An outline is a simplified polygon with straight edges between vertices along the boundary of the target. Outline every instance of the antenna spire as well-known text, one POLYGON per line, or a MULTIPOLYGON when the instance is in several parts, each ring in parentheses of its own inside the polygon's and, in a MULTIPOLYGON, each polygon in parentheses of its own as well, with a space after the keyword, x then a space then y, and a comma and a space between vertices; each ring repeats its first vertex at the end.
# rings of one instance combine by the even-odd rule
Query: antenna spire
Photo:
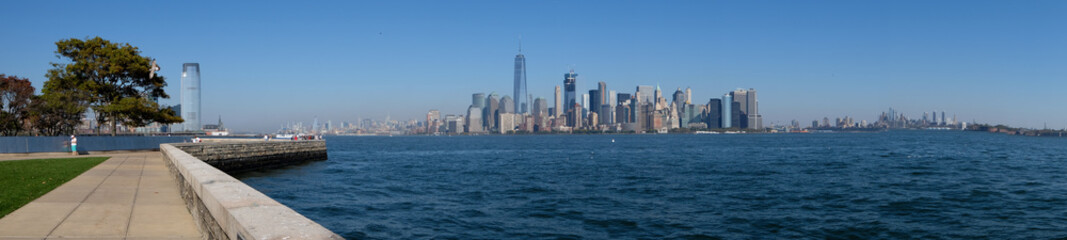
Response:
POLYGON ((522 50, 522 38, 520 34, 519 36, 519 51, 521 54, 522 50))

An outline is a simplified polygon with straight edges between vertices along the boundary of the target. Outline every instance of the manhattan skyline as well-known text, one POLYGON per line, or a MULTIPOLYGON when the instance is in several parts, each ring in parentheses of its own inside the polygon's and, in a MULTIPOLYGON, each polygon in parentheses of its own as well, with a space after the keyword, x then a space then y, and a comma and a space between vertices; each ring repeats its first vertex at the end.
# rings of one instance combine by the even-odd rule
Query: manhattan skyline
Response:
MULTIPOLYGON (((422 119, 427 109, 460 114, 468 107, 471 92, 498 93, 502 97, 512 92, 517 77, 516 58, 520 35, 527 92, 534 98, 552 99, 561 75, 573 68, 582 75, 576 87, 579 94, 603 81, 620 93, 639 85, 660 85, 669 90, 692 87, 695 102, 706 102, 736 88, 759 88, 764 125, 806 122, 828 116, 848 116, 873 122, 881 110, 892 107, 912 117, 931 110, 957 113, 962 120, 1035 128, 1067 126, 1067 112, 1062 111, 1066 82, 1067 33, 1055 30, 1067 27, 1067 3, 1051 1, 1013 3, 967 1, 871 3, 828 1, 795 3, 783 1, 754 3, 694 2, 557 2, 511 3, 486 2, 457 4, 431 2, 405 3, 201 3, 182 4, 105 2, 52 4, 48 2, 5 3, 0 31, 11 37, 0 39, 0 73, 28 78, 38 90, 54 57, 55 40, 97 36, 138 46, 144 55, 158 59, 171 98, 160 101, 166 105, 178 104, 182 63, 200 63, 202 118, 213 119, 220 115, 237 131, 273 131, 286 121, 312 122, 312 118, 340 121, 362 118, 422 119), (98 20, 123 24, 98 24, 77 17, 80 12, 120 11, 135 14, 134 18, 100 15, 98 20)), ((510 96, 518 103, 522 96, 510 96)))

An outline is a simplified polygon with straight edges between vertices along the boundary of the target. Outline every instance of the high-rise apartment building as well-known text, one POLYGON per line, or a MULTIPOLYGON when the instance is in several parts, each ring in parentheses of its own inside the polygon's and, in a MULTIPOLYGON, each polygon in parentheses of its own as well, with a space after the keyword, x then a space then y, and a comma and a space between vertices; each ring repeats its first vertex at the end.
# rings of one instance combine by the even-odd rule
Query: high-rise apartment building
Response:
POLYGON ((201 108, 200 69, 198 63, 184 63, 181 78, 181 92, 180 96, 181 106, 181 116, 185 122, 182 123, 183 131, 198 131, 202 129, 201 120, 201 108))

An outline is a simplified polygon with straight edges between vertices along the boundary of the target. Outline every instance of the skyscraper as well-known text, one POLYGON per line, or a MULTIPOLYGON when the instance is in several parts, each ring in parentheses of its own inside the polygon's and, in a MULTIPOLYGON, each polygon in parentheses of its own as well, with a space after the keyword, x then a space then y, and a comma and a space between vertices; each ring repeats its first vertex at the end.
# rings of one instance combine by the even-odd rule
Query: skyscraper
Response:
POLYGON ((747 120, 749 121, 748 127, 752 129, 763 129, 762 120, 762 116, 758 110, 758 103, 757 92, 754 88, 750 88, 748 92, 749 92, 748 96, 748 116, 747 120))
POLYGON ((559 85, 555 86, 555 93, 554 97, 555 100, 554 107, 552 115, 556 117, 557 117, 561 116, 564 111, 563 109, 563 105, 561 97, 561 89, 559 85))
POLYGON ((655 103, 655 97, 654 92, 652 86, 642 85, 641 86, 637 86, 635 94, 636 99, 638 103, 655 103))
POLYGON ((480 108, 484 108, 486 106, 485 101, 486 101, 486 97, 484 93, 475 93, 473 94, 472 95, 472 104, 471 106, 480 108))
POLYGON ((527 86, 525 62, 525 58, 521 51, 521 42, 519 52, 515 57, 514 76, 514 102, 513 109, 518 113, 528 113, 529 101, 527 91, 527 86))
POLYGON ((721 128, 729 128, 734 127, 733 122, 734 117, 732 113, 733 100, 731 94, 728 93, 723 95, 721 102, 722 106, 721 111, 721 122, 720 124, 721 128))
POLYGON ((544 98, 536 98, 533 102, 532 111, 532 115, 537 118, 546 117, 547 117, 548 113, 547 108, 547 104, 544 98))
POLYGON ((677 107, 683 106, 684 104, 688 104, 687 101, 685 92, 683 92, 681 88, 678 88, 672 97, 672 101, 676 106, 677 107))
POLYGON ((483 110, 482 119, 484 123, 485 128, 484 130, 491 132, 496 128, 498 122, 496 117, 500 107, 499 102, 499 96, 495 93, 491 93, 486 100, 486 107, 481 110, 483 110))
POLYGON ((692 104, 692 91, 690 87, 687 87, 685 91, 685 104, 692 104))
POLYGON ((717 98, 712 98, 709 102, 707 107, 708 111, 706 119, 707 128, 723 128, 723 110, 722 100, 717 98))
POLYGON ((504 95, 504 97, 500 99, 500 109, 499 113, 515 113, 515 100, 514 100, 509 96, 504 95))
POLYGON ((599 107, 602 103, 599 101, 600 97, 599 98, 600 94, 599 90, 593 89, 594 90, 589 90, 588 99, 589 100, 583 100, 583 103, 590 112, 597 112, 599 111, 599 107))
POLYGON ((737 102, 740 109, 740 125, 735 127, 741 128, 756 129, 762 128, 762 121, 761 116, 758 112, 758 102, 755 89, 750 88, 749 90, 738 89, 730 93, 734 102, 737 102))
MULTIPOLYGON (((596 105, 593 105, 598 107, 601 105, 609 103, 608 100, 608 91, 606 87, 606 83, 602 81, 601 81, 599 82, 598 83, 598 95, 594 96, 592 96, 596 98, 596 105)), ((605 116, 599 116, 602 118, 605 116)))
POLYGON ((200 78, 199 63, 184 63, 181 78, 181 95, 180 99, 181 103, 181 116, 184 120, 183 127, 183 131, 197 131, 201 130, 201 109, 200 78))
POLYGON ((565 90, 565 96, 564 106, 565 104, 564 112, 568 112, 574 105, 578 104, 576 97, 577 97, 576 92, 576 78, 578 75, 572 69, 569 73, 565 74, 564 86, 565 90))

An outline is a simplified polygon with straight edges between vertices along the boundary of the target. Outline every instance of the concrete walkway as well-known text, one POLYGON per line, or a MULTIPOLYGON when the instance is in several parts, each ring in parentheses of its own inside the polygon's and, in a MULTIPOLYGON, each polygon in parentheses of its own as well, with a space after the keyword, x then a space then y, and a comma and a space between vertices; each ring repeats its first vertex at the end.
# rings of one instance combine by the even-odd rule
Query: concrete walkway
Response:
MULTIPOLYGON (((176 179, 170 174, 159 152, 137 152, 90 156, 107 156, 111 158, 6 216, 0 220, 0 239, 55 239, 64 238, 89 239, 201 239, 202 235, 180 196, 176 179)), ((42 158, 55 158, 51 156, 42 158)))

